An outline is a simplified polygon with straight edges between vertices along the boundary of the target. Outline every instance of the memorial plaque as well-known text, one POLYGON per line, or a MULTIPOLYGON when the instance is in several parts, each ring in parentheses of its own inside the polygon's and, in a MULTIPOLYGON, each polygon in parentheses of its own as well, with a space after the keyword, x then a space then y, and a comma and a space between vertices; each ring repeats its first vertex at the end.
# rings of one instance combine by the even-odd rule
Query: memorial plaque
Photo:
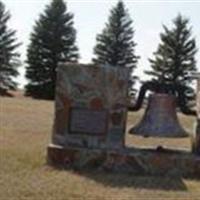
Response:
POLYGON ((107 131, 107 124, 108 122, 107 115, 108 117, 107 110, 95 110, 84 108, 72 108, 70 112, 69 131, 69 133, 73 134, 79 134, 84 133, 82 134, 98 135, 105 134, 107 131))

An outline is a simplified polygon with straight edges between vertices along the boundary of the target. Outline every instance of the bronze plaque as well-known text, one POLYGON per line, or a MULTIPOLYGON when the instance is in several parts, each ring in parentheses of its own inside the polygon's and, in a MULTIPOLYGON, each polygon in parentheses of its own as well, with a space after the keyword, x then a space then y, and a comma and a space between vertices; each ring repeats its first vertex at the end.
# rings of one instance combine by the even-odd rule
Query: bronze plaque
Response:
POLYGON ((107 131, 107 122, 108 124, 107 115, 107 110, 96 110, 84 108, 72 108, 70 114, 69 129, 69 133, 81 134, 82 133, 93 135, 98 135, 105 134, 107 131))

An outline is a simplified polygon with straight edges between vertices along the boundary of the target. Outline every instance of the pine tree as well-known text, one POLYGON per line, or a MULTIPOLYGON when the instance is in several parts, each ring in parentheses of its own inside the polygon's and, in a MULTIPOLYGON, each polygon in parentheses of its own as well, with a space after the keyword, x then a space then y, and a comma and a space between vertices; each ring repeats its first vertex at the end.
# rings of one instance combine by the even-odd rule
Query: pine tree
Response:
POLYGON ((10 14, 5 8, 4 4, 0 1, 0 95, 4 95, 8 94, 8 90, 15 90, 17 86, 17 84, 13 79, 14 76, 15 78, 18 74, 17 68, 20 64, 19 58, 19 54, 16 51, 16 49, 20 44, 16 42, 16 36, 15 38, 16 31, 9 29, 7 24, 10 19, 11 15, 10 14))
POLYGON ((150 71, 146 71, 147 74, 152 76, 152 80, 160 84, 171 84, 175 89, 178 85, 182 86, 184 95, 187 103, 194 96, 194 92, 191 86, 190 88, 191 80, 191 76, 190 78, 189 73, 196 70, 196 66, 195 55, 197 51, 195 40, 191 35, 192 30, 189 26, 189 19, 184 17, 179 14, 173 21, 173 27, 170 29, 163 25, 164 33, 160 34, 161 41, 156 52, 154 54, 154 59, 149 59, 152 68, 150 71))
POLYGON ((77 62, 78 58, 78 49, 75 43, 76 37, 76 32, 73 26, 73 14, 67 11, 67 7, 63 0, 52 0, 51 4, 46 6, 44 13, 40 15, 39 19, 36 23, 33 31, 31 35, 30 44, 27 51, 27 64, 26 76, 29 82, 26 86, 26 95, 31 96, 35 98, 54 99, 56 76, 56 69, 60 62, 77 62))
POLYGON ((137 77, 133 75, 133 71, 136 67, 138 56, 136 56, 134 49, 137 44, 133 41, 134 31, 132 27, 132 21, 129 15, 128 11, 125 7, 124 3, 121 1, 119 1, 116 6, 112 8, 108 21, 105 26, 101 34, 98 34, 96 38, 96 45, 94 49, 95 58, 92 60, 96 64, 105 64, 118 67, 126 67, 130 69, 129 88, 129 94, 133 93, 133 86, 137 77))

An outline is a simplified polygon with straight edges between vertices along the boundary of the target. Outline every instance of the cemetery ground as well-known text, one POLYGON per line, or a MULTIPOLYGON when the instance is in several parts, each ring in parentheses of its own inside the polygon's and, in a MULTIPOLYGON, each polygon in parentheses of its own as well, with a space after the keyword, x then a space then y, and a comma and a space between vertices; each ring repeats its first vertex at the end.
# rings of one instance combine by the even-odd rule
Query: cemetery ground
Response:
MULTIPOLYGON (((148 200, 159 199, 163 200, 167 199, 186 200, 200 200, 200 180, 194 179, 189 179, 174 177, 160 177, 117 174, 112 174, 104 172, 92 171, 85 171, 81 172, 61 170, 56 169, 46 165, 46 147, 50 141, 53 118, 53 101, 34 100, 20 96, 13 98, 1 97, 0 100, 0 200, 88 200, 133 199, 141 199, 148 200)), ((146 139, 134 136, 127 135, 126 142, 128 146, 159 145, 166 145, 177 148, 186 148, 190 150, 190 138, 178 139, 146 139)), ((192 131, 194 119, 193 118, 180 115, 181 122, 184 127, 192 131)), ((128 128, 142 116, 142 112, 129 114, 128 123, 128 128)))

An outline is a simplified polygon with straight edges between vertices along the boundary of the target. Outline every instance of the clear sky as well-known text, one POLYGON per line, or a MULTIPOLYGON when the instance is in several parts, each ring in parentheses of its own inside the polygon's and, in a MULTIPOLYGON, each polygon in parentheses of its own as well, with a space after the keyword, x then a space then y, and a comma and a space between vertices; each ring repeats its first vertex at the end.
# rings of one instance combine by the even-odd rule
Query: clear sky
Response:
MULTIPOLYGON (((196 39, 198 48, 200 48, 200 0, 178 0, 153 0, 142 0, 138 1, 130 0, 124 0, 125 4, 129 11, 130 15, 134 22, 133 24, 135 31, 134 39, 137 44, 135 53, 141 57, 138 64, 138 68, 135 72, 144 80, 146 77, 143 72, 143 71, 149 68, 148 58, 152 57, 152 54, 156 49, 159 42, 159 34, 163 31, 162 24, 166 24, 169 28, 172 24, 172 20, 180 13, 190 19, 190 24, 193 28, 193 35, 196 39)), ((117 3, 117 0, 66 0, 70 12, 74 13, 74 25, 77 31, 77 43, 79 47, 81 57, 80 62, 85 63, 90 62, 93 55, 93 48, 95 44, 95 40, 96 34, 101 32, 108 18, 110 9, 117 3)), ((29 44, 29 38, 32 28, 40 13, 44 11, 45 6, 52 0, 2 0, 12 15, 10 22, 10 27, 17 30, 17 37, 19 38, 19 42, 23 43, 19 50, 23 62, 26 58, 26 52, 27 44, 29 44)), ((24 64, 20 69, 20 76, 16 79, 22 87, 26 82, 24 75, 24 64)), ((198 68, 200 72, 200 49, 196 55, 198 68)))

